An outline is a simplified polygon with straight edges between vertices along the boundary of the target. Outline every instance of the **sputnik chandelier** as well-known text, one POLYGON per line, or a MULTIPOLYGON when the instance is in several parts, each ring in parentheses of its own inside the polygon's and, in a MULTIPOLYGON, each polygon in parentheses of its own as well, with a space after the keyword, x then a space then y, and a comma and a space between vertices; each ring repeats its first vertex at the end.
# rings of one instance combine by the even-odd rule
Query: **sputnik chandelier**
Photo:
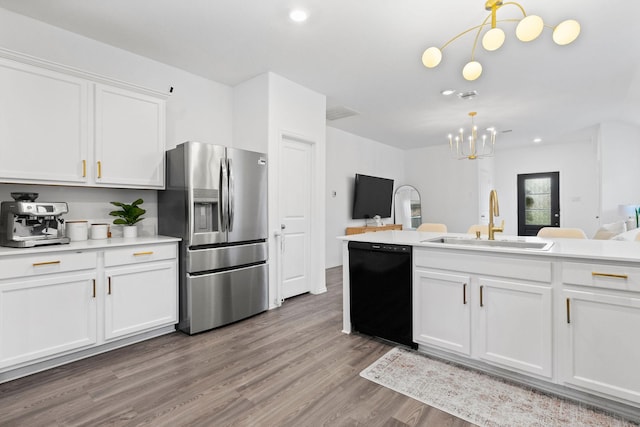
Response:
POLYGON ((566 45, 572 43, 580 34, 580 24, 573 19, 566 20, 554 27, 544 24, 542 18, 536 15, 527 15, 524 9, 518 2, 504 2, 500 0, 486 0, 485 9, 491 12, 481 24, 468 29, 453 37, 441 47, 431 47, 425 50, 422 56, 422 62, 426 68, 435 68, 442 61, 442 51, 451 43, 467 33, 477 30, 471 54, 471 60, 464 66, 462 74, 466 80, 472 81, 477 79, 482 74, 482 65, 474 59, 476 47, 482 31, 488 24, 492 27, 482 36, 482 46, 488 51, 498 50, 503 45, 505 38, 505 32, 496 25, 503 22, 518 22, 516 29, 516 37, 523 42, 528 42, 536 39, 542 32, 545 26, 553 29, 553 41, 559 45, 566 45), (523 15, 523 19, 497 19, 497 11, 502 7, 511 5, 518 7, 523 15))
POLYGON ((460 128, 455 138, 451 133, 447 136, 452 157, 462 160, 467 159, 471 160, 493 156, 496 134, 495 128, 488 128, 489 135, 483 134, 479 140, 478 135, 478 131, 473 118, 478 114, 475 112, 471 112, 467 114, 471 117, 471 127, 470 134, 465 141, 464 129, 460 128))

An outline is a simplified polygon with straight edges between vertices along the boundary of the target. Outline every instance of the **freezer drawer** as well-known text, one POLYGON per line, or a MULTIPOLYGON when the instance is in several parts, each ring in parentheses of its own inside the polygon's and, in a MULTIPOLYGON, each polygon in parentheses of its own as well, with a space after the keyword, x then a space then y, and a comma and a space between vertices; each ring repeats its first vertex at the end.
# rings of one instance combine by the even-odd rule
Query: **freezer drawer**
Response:
POLYGON ((256 243, 201 249, 188 249, 186 261, 186 273, 194 273, 222 269, 236 266, 240 266, 262 262, 267 260, 267 242, 256 243))
POLYGON ((189 334, 193 334, 228 324, 251 316, 266 310, 268 306, 268 266, 263 264, 231 270, 203 275, 187 275, 181 297, 181 309, 179 329, 189 334))

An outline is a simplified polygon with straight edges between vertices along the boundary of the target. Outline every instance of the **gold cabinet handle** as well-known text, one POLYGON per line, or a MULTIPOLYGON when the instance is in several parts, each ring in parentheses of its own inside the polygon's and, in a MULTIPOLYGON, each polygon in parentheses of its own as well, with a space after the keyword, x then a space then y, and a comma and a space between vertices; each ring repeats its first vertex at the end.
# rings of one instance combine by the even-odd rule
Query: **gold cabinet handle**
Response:
POLYGON ((111 278, 109 275, 108 280, 108 295, 111 295, 112 291, 111 293, 111 278))
POLYGON ((96 298, 96 281, 95 279, 91 280, 93 281, 93 298, 96 298))
POLYGON ((46 265, 60 264, 62 262, 58 260, 59 261, 50 261, 34 263, 31 265, 34 267, 46 265))
POLYGON ((567 323, 569 324, 571 323, 570 318, 570 298, 566 298, 566 307, 567 323))
POLYGON ((602 273, 596 272, 592 272, 592 276, 595 277, 608 277, 613 278, 628 279, 628 275, 620 274, 602 273))
POLYGON ((467 285, 465 282, 463 285, 463 304, 465 305, 467 304, 466 293, 467 285))
POLYGON ((480 289, 480 307, 483 307, 483 287, 481 284, 480 289))
POLYGON ((139 252, 132 254, 135 256, 151 255, 155 252, 151 251, 147 251, 145 252, 139 252))
POLYGON ((86 160, 82 160, 82 177, 86 177, 86 160))
POLYGON ((101 168, 101 161, 97 161, 97 178, 101 178, 102 173, 101 168))

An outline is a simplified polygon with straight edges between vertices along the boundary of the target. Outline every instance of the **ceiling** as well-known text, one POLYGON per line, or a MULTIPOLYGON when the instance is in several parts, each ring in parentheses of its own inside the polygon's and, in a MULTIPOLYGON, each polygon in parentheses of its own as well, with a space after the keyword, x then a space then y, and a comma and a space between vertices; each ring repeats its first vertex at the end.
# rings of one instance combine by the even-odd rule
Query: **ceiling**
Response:
MULTIPOLYGON (((635 31, 640 10, 639 1, 520 0, 527 13, 541 16, 547 25, 555 25, 570 17, 581 22, 582 34, 571 46, 555 46, 549 28, 534 42, 523 43, 515 39, 515 23, 500 24, 507 34, 505 45, 498 51, 486 52, 479 46, 475 58, 483 64, 484 74, 474 82, 467 82, 461 75, 462 66, 469 61, 475 33, 470 33, 446 47, 440 67, 428 70, 420 63, 423 50, 430 46, 440 46, 459 32, 481 23, 487 15, 483 0, 240 0, 0 0, 0 7, 13 11, 232 86, 255 76, 270 71, 327 96, 327 108, 345 107, 359 112, 354 116, 328 122, 330 126, 393 146, 408 149, 446 143, 447 134, 469 123, 468 112, 477 110, 476 122, 480 128, 494 126, 499 130, 498 143, 503 147, 526 145, 539 136, 545 145, 575 139, 600 122, 614 120, 640 125, 640 38, 635 31), (309 20, 302 25, 290 21, 287 14, 295 6, 309 12, 309 20), (447 87, 462 92, 477 90, 478 96, 471 100, 439 94, 447 87)), ((522 16, 517 7, 504 6, 498 13, 499 20, 522 16)))

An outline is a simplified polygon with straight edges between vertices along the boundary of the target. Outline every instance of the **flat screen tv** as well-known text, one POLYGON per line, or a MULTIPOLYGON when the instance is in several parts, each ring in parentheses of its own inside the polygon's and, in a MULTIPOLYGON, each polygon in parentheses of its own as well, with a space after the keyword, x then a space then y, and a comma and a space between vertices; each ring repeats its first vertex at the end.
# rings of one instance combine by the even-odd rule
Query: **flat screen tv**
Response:
POLYGON ((352 219, 368 219, 378 215, 382 218, 391 218, 394 181, 390 179, 371 176, 360 174, 355 174, 354 200, 353 204, 352 219))

